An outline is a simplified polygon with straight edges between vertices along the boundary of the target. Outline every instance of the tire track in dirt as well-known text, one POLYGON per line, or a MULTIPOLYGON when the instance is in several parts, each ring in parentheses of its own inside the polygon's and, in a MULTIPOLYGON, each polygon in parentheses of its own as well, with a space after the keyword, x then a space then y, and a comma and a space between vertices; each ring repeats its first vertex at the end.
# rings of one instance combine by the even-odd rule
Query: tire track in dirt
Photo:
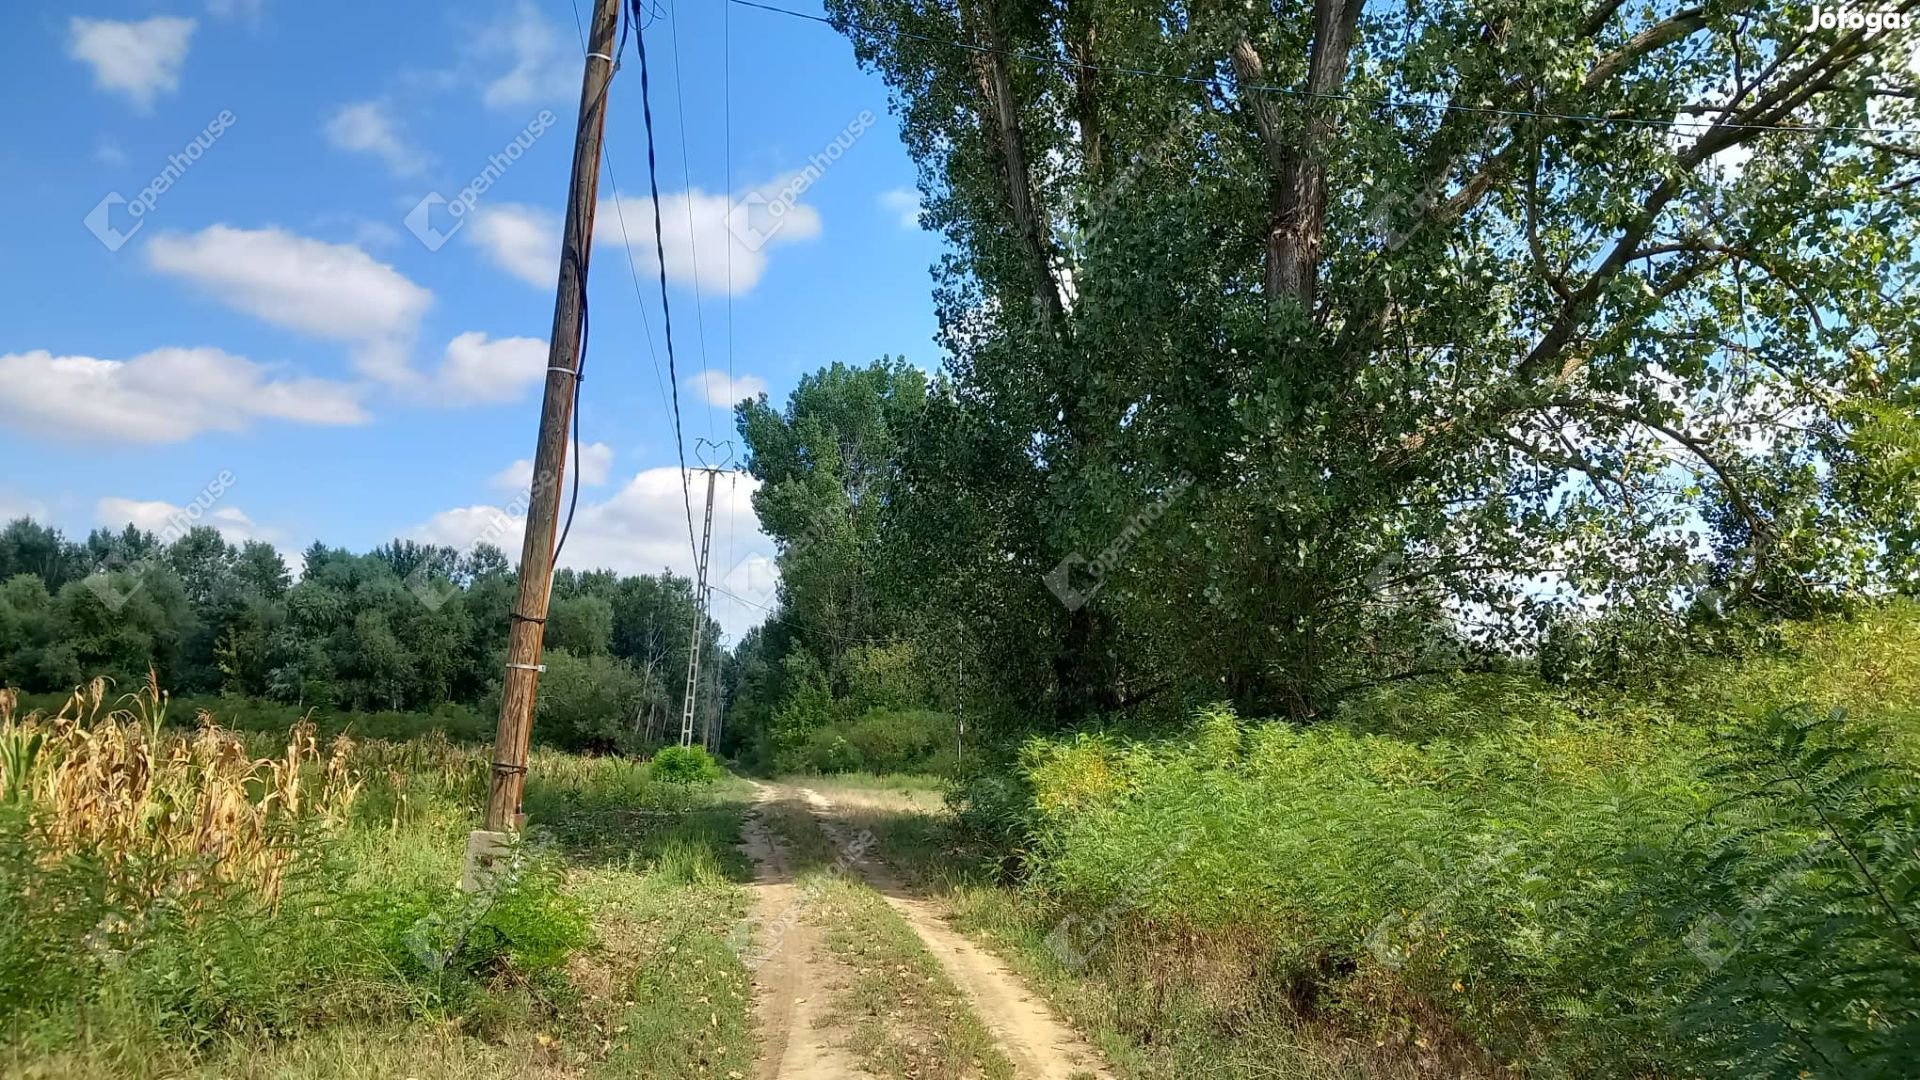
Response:
POLYGON ((761 817, 760 810, 779 793, 761 785, 754 808, 743 823, 741 848, 754 864, 752 924, 753 948, 747 955, 759 961, 753 968, 755 1028, 759 1045, 755 1075, 760 1080, 873 1080, 830 1037, 824 991, 836 982, 844 982, 851 976, 826 948, 821 931, 802 916, 803 899, 793 882, 791 861, 786 850, 761 817))
MULTIPOLYGON (((951 928, 938 904, 913 895, 887 866, 870 856, 853 864, 856 872, 885 899, 922 941, 966 998, 1023 1080, 1114 1080, 1097 1051, 1056 1015, 1004 962, 951 928)), ((815 791, 803 788, 798 791, 821 828, 843 849, 846 840, 832 802, 815 791)))

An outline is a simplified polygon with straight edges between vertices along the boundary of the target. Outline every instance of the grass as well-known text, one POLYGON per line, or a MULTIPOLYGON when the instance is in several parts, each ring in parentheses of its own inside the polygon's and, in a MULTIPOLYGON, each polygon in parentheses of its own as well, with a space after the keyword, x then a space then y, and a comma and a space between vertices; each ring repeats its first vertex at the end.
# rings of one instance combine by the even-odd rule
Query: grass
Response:
MULTIPOLYGON (((1265 1014, 1243 1008, 1227 1023, 1215 1012, 1217 986, 1142 988, 1153 978, 1118 978, 1103 958, 1125 955, 1137 966, 1169 963, 1200 944, 1193 939, 1113 939, 1089 951, 1090 964, 1072 963, 1057 950, 1054 939, 1064 914, 1037 892, 1000 884, 985 851, 957 834, 952 817, 943 810, 862 808, 841 813, 849 827, 873 831, 879 851, 921 891, 944 901, 957 928, 994 952, 1106 1057, 1119 1076, 1144 1080, 1181 1080, 1193 1076, 1322 1079, 1336 1076, 1406 1080, 1441 1075, 1466 1078, 1506 1076, 1459 1037, 1405 1027, 1368 1032, 1357 1030, 1338 1017, 1303 1020, 1281 1001, 1264 1002, 1265 1014)), ((1225 950, 1261 955, 1242 941, 1225 950)))
POLYGON ((830 1017, 852 1030, 851 1048, 869 1070, 882 1077, 1011 1080, 1014 1070, 962 995, 918 938, 871 888, 843 877, 814 883, 802 879, 802 888, 817 889, 817 901, 808 918, 825 929, 828 948, 853 971, 851 983, 834 991, 830 1017))
POLYGON ((823 790, 826 786, 850 790, 910 793, 942 793, 950 781, 940 776, 911 773, 836 772, 832 773, 800 773, 783 775, 777 778, 780 783, 823 790))
POLYGON ((192 735, 148 714, 161 700, 156 692, 118 717, 90 702, 88 715, 0 719, 0 981, 0 1074, 11 1076, 160 1077, 712 1077, 751 1069, 747 974, 726 943, 745 906, 746 863, 734 848, 748 786, 729 778, 710 785, 656 783, 639 762, 535 751, 525 803, 531 820, 524 873, 483 904, 457 891, 461 852, 485 794, 486 754, 434 732, 404 742, 357 740, 319 745, 311 731, 280 738, 207 727, 192 735), (704 1025, 687 1025, 690 1007, 704 1015, 704 1025))
POLYGON ((755 1049, 749 1024, 750 980, 727 939, 747 909, 742 882, 751 871, 734 846, 743 806, 733 789, 644 841, 636 863, 604 865, 583 875, 582 890, 595 909, 604 952, 577 973, 588 998, 604 1003, 590 1026, 603 1054, 592 1076, 710 1077, 750 1071, 755 1049))

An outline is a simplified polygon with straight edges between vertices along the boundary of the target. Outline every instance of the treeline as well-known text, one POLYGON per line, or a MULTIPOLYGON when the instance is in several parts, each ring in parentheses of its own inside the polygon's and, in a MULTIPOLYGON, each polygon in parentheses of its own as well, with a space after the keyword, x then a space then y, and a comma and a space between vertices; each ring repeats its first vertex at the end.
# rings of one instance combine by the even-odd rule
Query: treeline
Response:
POLYGON ((1207 504, 1242 498, 1229 484, 1206 492, 1171 483, 1150 499, 1126 484, 1083 493, 1112 523, 1104 539, 1063 517, 1046 466, 983 418, 948 377, 931 378, 897 358, 860 368, 837 364, 803 378, 782 408, 762 398, 737 407, 761 524, 779 545, 780 611, 736 650, 732 723, 766 760, 789 768, 901 766, 852 751, 858 730, 895 726, 898 713, 923 712, 906 742, 930 747, 967 723, 991 738, 1070 728, 1089 721, 1146 726, 1181 722, 1195 704, 1225 699, 1248 715, 1315 719, 1371 687, 1439 674, 1530 670, 1552 681, 1642 686, 1683 677, 1690 654, 1746 650, 1782 619, 1845 611, 1870 596, 1909 591, 1889 569, 1904 556, 1798 579, 1776 560, 1755 573, 1737 519, 1716 515, 1716 549, 1685 559, 1627 545, 1583 570, 1614 600, 1601 615, 1522 580, 1524 534, 1506 537, 1477 577, 1455 578, 1460 557, 1436 553, 1419 534, 1376 535, 1318 567, 1286 555, 1259 573, 1245 563, 1251 520, 1225 524, 1207 504), (1223 566, 1252 574, 1229 585, 1223 566))
MULTIPOLYGON (((498 548, 482 543, 467 551, 397 539, 362 555, 317 543, 304 550, 297 578, 274 546, 256 540, 233 546, 211 527, 195 526, 168 543, 131 525, 119 532, 96 528, 82 543, 24 517, 0 530, 0 683, 30 692, 63 692, 99 674, 130 690, 152 669, 178 695, 218 694, 335 710, 429 710, 452 704, 489 710, 496 700, 516 582, 513 566, 498 548)), ((542 740, 589 750, 629 749, 677 736, 691 628, 696 611, 691 581, 668 574, 635 576, 564 569, 556 573, 546 632, 547 653, 535 731, 542 740)), ((719 739, 719 698, 731 670, 724 650, 710 644, 701 728, 710 741, 719 739)), ((709 621, 703 640, 715 643, 719 629, 709 621)))

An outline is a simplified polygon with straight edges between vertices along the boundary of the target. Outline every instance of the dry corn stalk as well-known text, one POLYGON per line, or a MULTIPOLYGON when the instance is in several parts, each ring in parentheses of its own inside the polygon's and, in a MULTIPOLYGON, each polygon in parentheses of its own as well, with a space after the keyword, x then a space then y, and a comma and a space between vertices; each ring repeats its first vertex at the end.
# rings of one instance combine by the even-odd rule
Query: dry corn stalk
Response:
POLYGON ((165 730, 166 696, 151 675, 144 689, 123 699, 128 706, 101 713, 107 689, 103 679, 78 689, 56 716, 14 719, 11 698, 0 704, 0 798, 27 803, 48 858, 86 851, 101 855, 121 884, 151 896, 204 881, 246 885, 276 901, 300 837, 341 828, 362 785, 350 766, 354 743, 342 735, 323 761, 310 717, 293 726, 283 759, 252 759, 241 740, 203 711, 191 736, 165 730), (309 771, 318 775, 317 791, 305 791, 309 771), (31 742, 38 753, 19 752, 31 742))

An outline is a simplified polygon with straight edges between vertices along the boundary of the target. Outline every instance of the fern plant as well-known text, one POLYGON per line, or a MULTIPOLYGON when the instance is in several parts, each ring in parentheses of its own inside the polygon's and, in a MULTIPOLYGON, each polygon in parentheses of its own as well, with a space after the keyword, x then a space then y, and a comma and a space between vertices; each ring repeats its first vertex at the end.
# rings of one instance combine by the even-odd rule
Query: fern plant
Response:
POLYGON ((1802 707, 1774 711, 1761 722, 1730 734, 1708 774, 1732 793, 1707 816, 1706 858, 1686 943, 1698 962, 1689 999, 1675 1016, 1681 1045, 1699 1049, 1702 1067, 1745 1076, 1884 1078, 1907 1077, 1920 1057, 1920 787, 1913 772, 1890 763, 1877 748, 1877 733, 1836 711, 1824 714, 1802 707))

